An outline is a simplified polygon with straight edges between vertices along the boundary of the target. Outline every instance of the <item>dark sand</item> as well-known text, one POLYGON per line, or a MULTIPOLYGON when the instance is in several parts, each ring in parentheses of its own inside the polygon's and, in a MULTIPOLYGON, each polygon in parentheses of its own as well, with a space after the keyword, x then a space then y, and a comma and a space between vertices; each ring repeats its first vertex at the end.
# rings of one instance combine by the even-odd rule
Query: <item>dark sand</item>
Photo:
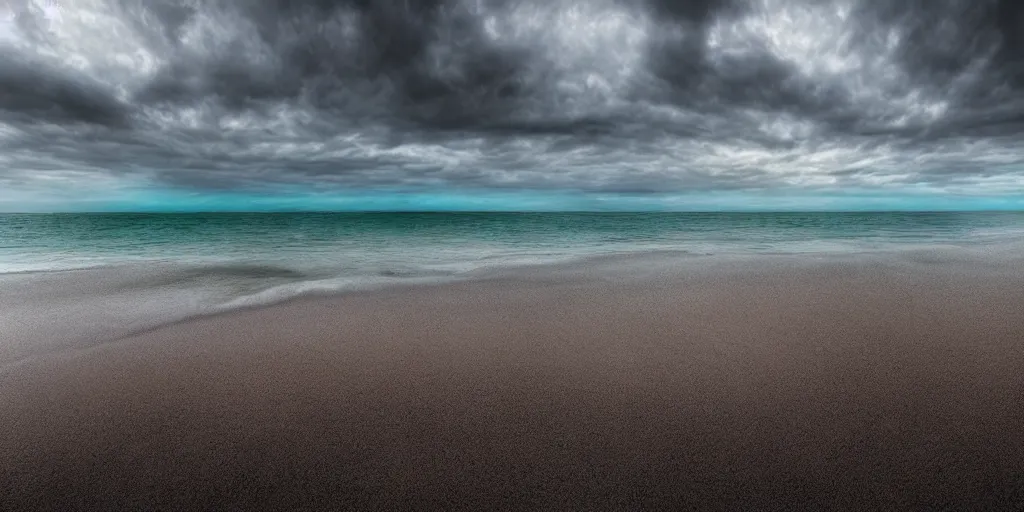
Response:
POLYGON ((1024 271, 975 272, 925 264, 918 270, 874 265, 781 269, 630 282, 507 280, 378 292, 311 300, 190 321, 96 348, 41 357, 0 373, 0 509, 452 509, 717 509, 730 510, 823 509, 1024 510, 1024 271))

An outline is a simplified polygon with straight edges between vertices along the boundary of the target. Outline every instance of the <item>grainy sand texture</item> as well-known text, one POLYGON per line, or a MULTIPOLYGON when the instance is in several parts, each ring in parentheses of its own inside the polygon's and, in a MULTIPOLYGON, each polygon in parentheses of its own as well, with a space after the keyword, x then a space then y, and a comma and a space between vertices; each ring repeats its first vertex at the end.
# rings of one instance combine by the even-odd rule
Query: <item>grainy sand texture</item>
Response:
POLYGON ((975 268, 924 263, 913 265, 851 264, 795 265, 625 279, 504 279, 316 298, 188 321, 87 349, 55 352, 7 367, 0 375, 0 510, 386 509, 725 510, 1019 510, 1024 507, 1024 274, 1017 268, 975 268))

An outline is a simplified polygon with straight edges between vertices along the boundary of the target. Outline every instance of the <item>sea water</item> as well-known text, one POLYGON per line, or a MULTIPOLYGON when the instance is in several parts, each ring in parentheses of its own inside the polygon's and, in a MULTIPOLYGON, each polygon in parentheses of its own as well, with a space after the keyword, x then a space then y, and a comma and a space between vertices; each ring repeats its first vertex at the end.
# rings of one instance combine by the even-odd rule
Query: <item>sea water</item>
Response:
POLYGON ((633 260, 652 255, 692 264, 724 258, 768 258, 779 255, 819 256, 879 253, 899 254, 922 250, 1001 254, 1013 258, 1024 248, 1024 213, 1008 212, 868 213, 216 213, 168 214, 0 214, 0 363, 21 358, 46 346, 66 346, 119 336, 190 316, 279 301, 307 294, 337 293, 400 284, 418 284, 487 277, 498 272, 605 257, 633 260))

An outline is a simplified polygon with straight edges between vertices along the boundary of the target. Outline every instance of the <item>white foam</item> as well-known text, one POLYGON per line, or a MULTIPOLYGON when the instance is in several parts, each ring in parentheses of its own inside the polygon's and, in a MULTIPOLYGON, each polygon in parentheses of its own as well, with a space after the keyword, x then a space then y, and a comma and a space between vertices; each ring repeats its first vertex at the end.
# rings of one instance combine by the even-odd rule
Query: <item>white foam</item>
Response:
POLYGON ((331 295, 345 292, 370 290, 399 285, 431 284, 457 280, 457 277, 424 277, 402 278, 374 276, 361 276, 296 282, 272 287, 259 292, 242 296, 217 305, 212 310, 220 312, 251 307, 271 305, 304 296, 331 295))

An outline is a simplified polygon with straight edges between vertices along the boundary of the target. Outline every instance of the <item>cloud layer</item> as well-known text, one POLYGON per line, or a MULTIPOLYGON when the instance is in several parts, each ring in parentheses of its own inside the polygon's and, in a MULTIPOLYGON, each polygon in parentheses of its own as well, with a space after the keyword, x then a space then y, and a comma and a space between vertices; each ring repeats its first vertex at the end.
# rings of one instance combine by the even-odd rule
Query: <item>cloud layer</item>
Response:
POLYGON ((911 191, 976 195, 1021 194, 1024 189, 1024 4, 1010 0, 438 0, 2 0, 0 8, 0 190, 68 196, 123 189, 213 192, 400 190, 524 190, 630 194, 757 191, 911 191))

